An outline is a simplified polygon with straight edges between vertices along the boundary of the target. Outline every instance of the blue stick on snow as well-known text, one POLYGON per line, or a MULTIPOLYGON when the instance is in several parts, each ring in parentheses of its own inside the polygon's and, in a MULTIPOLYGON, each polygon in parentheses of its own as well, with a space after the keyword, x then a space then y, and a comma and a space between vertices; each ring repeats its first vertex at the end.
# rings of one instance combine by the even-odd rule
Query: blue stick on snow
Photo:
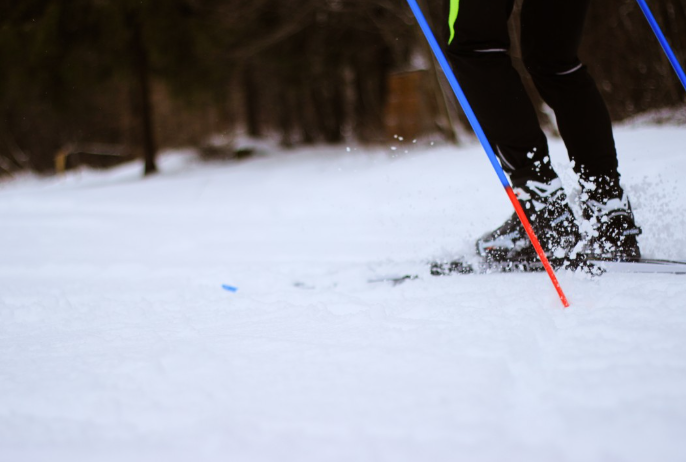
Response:
POLYGON ((686 91, 686 75, 675 54, 669 44, 645 0, 636 0, 647 19, 652 29, 666 54, 670 62, 686 91))

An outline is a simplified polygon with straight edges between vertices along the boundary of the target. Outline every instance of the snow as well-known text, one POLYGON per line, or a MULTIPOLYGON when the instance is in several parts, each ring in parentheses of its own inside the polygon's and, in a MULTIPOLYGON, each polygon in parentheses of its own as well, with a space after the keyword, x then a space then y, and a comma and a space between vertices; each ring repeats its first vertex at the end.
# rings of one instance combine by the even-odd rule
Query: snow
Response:
MULTIPOLYGON (((595 279, 567 272, 557 274, 572 306, 564 310, 545 274, 474 275, 434 278, 426 274, 426 259, 470 252, 473 240, 511 214, 509 203, 479 146, 471 142, 458 148, 409 142, 377 149, 346 146, 272 152, 247 161, 219 164, 200 163, 191 152, 166 153, 158 177, 143 180, 139 163, 104 172, 84 170, 59 178, 22 177, 0 184, 0 460, 7 461, 503 461, 686 461, 686 276, 611 274, 595 279), (420 279, 397 285, 366 282, 372 277, 420 272, 420 279)), ((616 135, 624 181, 644 232, 639 241, 646 256, 686 260, 686 163, 684 126, 643 124, 618 127, 616 135)), ((551 140, 552 158, 572 196, 574 179, 560 140, 551 140)))

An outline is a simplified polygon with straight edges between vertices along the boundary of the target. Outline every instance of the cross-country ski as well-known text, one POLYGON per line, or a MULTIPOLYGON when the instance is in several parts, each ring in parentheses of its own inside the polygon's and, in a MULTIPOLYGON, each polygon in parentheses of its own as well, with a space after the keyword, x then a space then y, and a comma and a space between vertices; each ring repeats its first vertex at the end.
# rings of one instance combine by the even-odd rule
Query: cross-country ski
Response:
MULTIPOLYGON (((592 275, 601 275, 607 272, 612 273, 637 273, 686 275, 686 261, 641 258, 633 261, 621 261, 586 259, 575 261, 553 260, 552 264, 556 269, 583 272, 592 275)), ((432 276, 441 276, 455 274, 479 274, 525 272, 537 272, 545 271, 540 261, 536 260, 481 261, 477 258, 466 258, 447 261, 437 261, 430 264, 432 276)))

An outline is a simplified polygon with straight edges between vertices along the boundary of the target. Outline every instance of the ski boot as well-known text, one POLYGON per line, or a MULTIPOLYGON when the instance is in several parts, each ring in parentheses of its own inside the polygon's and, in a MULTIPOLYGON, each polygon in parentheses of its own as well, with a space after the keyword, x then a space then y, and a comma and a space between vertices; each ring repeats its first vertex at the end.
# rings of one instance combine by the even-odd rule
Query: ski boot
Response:
POLYGON ((612 261, 637 261, 641 259, 641 254, 637 239, 642 232, 641 228, 636 225, 630 203, 626 194, 617 184, 612 188, 600 188, 602 192, 588 191, 583 195, 588 198, 582 203, 583 217, 585 221, 582 223, 584 246, 582 253, 591 258, 612 261))
MULTIPOLYGON (((529 180, 513 188, 523 208, 542 247, 554 266, 561 266, 570 256, 570 252, 574 249, 580 238, 578 227, 559 178, 555 178, 544 182, 529 180)), ((515 212, 505 223, 495 230, 482 236, 476 243, 477 253, 487 262, 505 262, 510 261, 514 264, 538 260, 536 252, 523 226, 515 212)))

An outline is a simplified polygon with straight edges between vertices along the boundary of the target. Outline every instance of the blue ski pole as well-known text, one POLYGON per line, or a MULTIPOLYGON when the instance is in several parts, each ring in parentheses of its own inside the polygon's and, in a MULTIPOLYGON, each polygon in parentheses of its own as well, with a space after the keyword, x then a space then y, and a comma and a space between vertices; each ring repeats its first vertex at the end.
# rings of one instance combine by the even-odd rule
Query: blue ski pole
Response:
POLYGON ((534 247, 564 306, 569 307, 567 299, 543 250, 537 237, 502 168, 491 145, 486 136, 450 66, 444 54, 424 16, 416 0, 407 0, 409 5, 425 36, 440 66, 448 80, 452 89, 485 151, 508 196, 534 247))
POLYGON ((669 44, 645 0, 637 0, 639 5, 668 58, 677 75, 686 90, 686 74, 678 61, 676 56, 669 44))

